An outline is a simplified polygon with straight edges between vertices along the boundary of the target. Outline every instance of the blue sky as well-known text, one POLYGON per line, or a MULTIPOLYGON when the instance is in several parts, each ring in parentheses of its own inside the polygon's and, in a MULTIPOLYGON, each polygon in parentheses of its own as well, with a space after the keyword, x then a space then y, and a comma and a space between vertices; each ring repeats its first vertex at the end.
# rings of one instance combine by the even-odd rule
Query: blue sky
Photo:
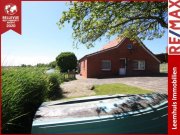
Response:
MULTIPOLYGON (((83 45, 79 45, 79 49, 72 48, 73 43, 72 32, 73 32, 70 24, 66 24, 64 28, 61 31, 56 24, 61 16, 63 11, 68 10, 68 6, 66 6, 65 2, 22 2, 22 36, 12 31, 5 32, 2 36, 2 52, 1 56, 3 66, 12 65, 16 66, 14 65, 29 64, 34 65, 38 63, 48 63, 55 60, 56 56, 62 52, 69 51, 74 52, 78 59, 82 57, 87 54, 100 50, 103 46, 110 41, 106 39, 96 42, 96 47, 88 49, 83 45)), ((144 43, 150 50, 156 54, 161 53, 166 51, 167 41, 167 31, 163 38, 150 41, 143 41, 144 43)))

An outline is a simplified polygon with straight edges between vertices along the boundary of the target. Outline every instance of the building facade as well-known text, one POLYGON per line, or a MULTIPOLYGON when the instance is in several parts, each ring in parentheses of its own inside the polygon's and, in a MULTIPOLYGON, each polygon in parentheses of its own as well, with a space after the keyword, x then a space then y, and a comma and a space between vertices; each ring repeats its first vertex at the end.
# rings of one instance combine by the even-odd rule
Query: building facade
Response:
POLYGON ((110 42, 106 45, 103 48, 103 49, 99 51, 85 56, 79 60, 80 75, 84 77, 85 78, 100 78, 118 76, 131 76, 142 75, 155 74, 159 73, 159 70, 160 62, 156 57, 140 40, 132 41, 130 39, 126 38, 122 38, 120 39, 116 39, 110 42))

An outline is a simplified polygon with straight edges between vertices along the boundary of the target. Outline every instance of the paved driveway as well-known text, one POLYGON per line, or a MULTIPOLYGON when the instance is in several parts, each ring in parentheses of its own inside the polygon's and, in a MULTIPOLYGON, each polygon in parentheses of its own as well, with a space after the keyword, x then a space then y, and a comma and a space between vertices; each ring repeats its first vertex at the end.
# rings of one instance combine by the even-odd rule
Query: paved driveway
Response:
POLYGON ((61 84, 61 88, 63 89, 65 97, 73 97, 88 96, 95 95, 94 91, 92 90, 91 89, 93 85, 107 84, 112 83, 121 83, 129 85, 138 87, 143 88, 156 92, 163 93, 167 93, 167 77, 163 76, 164 77, 129 77, 117 78, 99 79, 85 79, 79 76, 76 76, 77 80, 75 80, 61 84))

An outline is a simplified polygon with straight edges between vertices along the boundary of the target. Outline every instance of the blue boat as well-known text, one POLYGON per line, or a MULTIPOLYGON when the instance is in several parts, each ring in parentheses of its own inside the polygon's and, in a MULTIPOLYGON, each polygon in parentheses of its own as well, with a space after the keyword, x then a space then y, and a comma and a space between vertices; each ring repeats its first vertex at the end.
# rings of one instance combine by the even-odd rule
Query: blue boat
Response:
POLYGON ((123 95, 101 96, 95 96, 91 97, 74 99, 69 101, 58 101, 46 102, 41 105, 36 114, 33 122, 32 129, 32 133, 48 134, 81 133, 108 133, 129 134, 134 133, 138 134, 142 133, 151 134, 167 134, 167 111, 168 103, 166 94, 152 93, 153 94, 131 95, 123 95))

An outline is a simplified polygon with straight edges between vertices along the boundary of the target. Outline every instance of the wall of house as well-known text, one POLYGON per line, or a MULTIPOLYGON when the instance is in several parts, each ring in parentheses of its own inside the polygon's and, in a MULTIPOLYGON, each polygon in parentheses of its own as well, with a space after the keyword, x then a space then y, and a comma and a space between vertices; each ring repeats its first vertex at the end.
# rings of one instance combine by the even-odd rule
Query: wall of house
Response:
POLYGON ((144 50, 142 46, 137 43, 131 43, 133 42, 128 39, 125 39, 124 43, 117 48, 112 50, 101 53, 87 57, 86 64, 86 68, 87 66, 88 70, 82 70, 81 72, 82 76, 90 78, 97 78, 108 77, 117 76, 119 71, 120 65, 120 58, 126 58, 127 62, 126 64, 127 68, 126 73, 131 76, 132 75, 143 75, 150 74, 159 73, 159 63, 149 54, 144 50), (132 63, 133 60, 145 60, 145 70, 133 70, 132 67, 133 66, 132 63), (109 71, 105 71, 101 70, 101 61, 103 60, 110 60, 111 62, 111 70, 109 71), (133 48, 131 51, 127 49, 127 45, 129 44, 133 44, 133 48), (88 64, 87 62, 88 60, 88 64))
POLYGON ((83 77, 87 78, 87 59, 84 59, 80 61, 82 62, 78 63, 81 65, 79 65, 80 67, 80 75, 83 77))

